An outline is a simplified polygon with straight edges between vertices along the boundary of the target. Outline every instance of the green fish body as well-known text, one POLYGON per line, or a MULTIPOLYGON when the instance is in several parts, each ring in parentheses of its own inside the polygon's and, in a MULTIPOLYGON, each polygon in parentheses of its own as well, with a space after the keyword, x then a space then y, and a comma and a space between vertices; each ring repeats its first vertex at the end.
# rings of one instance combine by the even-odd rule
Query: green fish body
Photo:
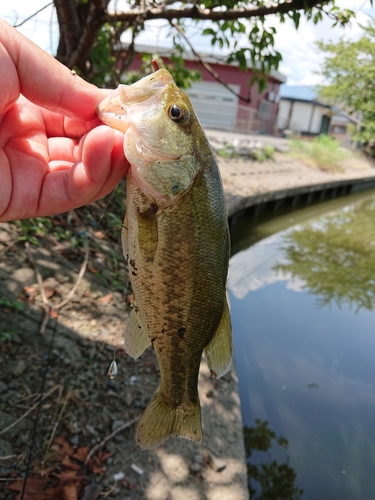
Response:
POLYGON ((221 376, 229 370, 232 359, 231 324, 225 289, 229 257, 229 235, 223 189, 215 157, 187 96, 179 90, 167 70, 159 70, 132 85, 120 87, 100 104, 98 114, 102 121, 125 132, 124 147, 126 156, 131 166, 127 180, 127 211, 123 234, 123 246, 135 299, 134 306, 125 328, 125 349, 135 359, 152 343, 159 363, 161 379, 159 387, 140 419, 137 431, 137 443, 145 449, 153 447, 169 436, 184 437, 200 443, 202 437, 201 413, 197 387, 201 357, 203 350, 213 376, 221 376))

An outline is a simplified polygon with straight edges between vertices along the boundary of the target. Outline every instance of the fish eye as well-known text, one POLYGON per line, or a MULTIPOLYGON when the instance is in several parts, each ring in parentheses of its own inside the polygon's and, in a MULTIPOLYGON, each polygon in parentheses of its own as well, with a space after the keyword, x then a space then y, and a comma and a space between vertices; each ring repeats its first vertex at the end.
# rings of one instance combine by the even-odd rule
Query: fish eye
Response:
POLYGON ((189 118, 189 113, 187 112, 181 107, 175 104, 173 104, 169 109, 168 114, 171 119, 175 122, 180 123, 184 121, 189 118))

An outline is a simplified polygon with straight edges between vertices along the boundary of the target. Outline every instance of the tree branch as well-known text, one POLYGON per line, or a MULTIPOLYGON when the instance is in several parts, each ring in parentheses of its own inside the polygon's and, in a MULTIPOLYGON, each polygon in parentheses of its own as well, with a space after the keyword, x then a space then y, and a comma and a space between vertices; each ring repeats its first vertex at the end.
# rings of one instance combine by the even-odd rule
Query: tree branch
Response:
POLYGON ((272 14, 285 14, 292 11, 303 10, 307 10, 316 7, 322 7, 332 1, 330 0, 288 0, 282 4, 274 3, 268 6, 222 10, 202 9, 194 5, 190 7, 178 9, 165 9, 164 6, 157 8, 150 8, 145 10, 139 9, 130 10, 126 12, 113 14, 108 14, 108 21, 111 22, 115 20, 133 22, 140 15, 145 21, 155 19, 162 19, 171 20, 189 18, 193 19, 217 21, 224 20, 236 20, 242 18, 262 17, 272 14))
POLYGON ((50 2, 32 14, 21 22, 13 25, 16 29, 17 28, 21 26, 34 17, 39 13, 46 9, 48 7, 54 4, 52 3, 54 2, 50 2))
POLYGON ((98 443, 92 448, 87 456, 83 465, 84 467, 88 465, 91 458, 97 450, 101 448, 111 439, 117 434, 123 430, 129 427, 138 421, 140 417, 140 415, 138 415, 129 421, 124 423, 118 427, 110 434, 106 436, 103 440, 98 443))
POLYGON ((59 60, 65 61, 66 54, 70 54, 76 46, 80 37, 81 29, 80 23, 74 0, 54 0, 54 3, 58 20, 60 35, 59 44, 56 57, 59 60))
POLYGON ((201 57, 195 50, 193 46, 181 28, 181 27, 171 21, 170 22, 171 26, 173 26, 184 39, 189 46, 193 54, 197 59, 200 64, 222 85, 226 88, 237 97, 241 100, 247 103, 251 103, 250 92, 249 90, 249 95, 247 98, 242 96, 236 92, 227 84, 222 80, 220 76, 209 64, 204 61, 201 57))
POLYGON ((92 0, 90 3, 89 11, 78 43, 70 53, 68 59, 68 67, 80 66, 80 62, 79 59, 86 55, 94 43, 98 31, 106 19, 106 8, 104 0, 92 0))

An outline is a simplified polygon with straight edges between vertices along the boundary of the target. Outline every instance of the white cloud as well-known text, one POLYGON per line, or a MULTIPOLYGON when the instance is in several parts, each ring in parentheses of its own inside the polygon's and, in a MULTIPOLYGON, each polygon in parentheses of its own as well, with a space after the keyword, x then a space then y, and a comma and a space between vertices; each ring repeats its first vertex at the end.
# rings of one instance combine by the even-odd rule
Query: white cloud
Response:
MULTIPOLYGON (((282 262, 282 253, 280 250, 280 246, 282 239, 281 233, 277 233, 264 239, 245 250, 233 256, 230 260, 228 279, 228 288, 237 299, 242 299, 249 293, 279 281, 286 281, 286 288, 293 291, 298 292, 302 291, 305 285, 304 281, 298 278, 294 278, 288 273, 277 272, 273 269, 276 264, 282 262)), ((290 229, 283 232, 282 235, 287 234, 290 229)))
POLYGON ((319 85, 324 84, 324 80, 321 75, 308 73, 308 74, 298 81, 299 86, 300 85, 311 86, 315 86, 319 85))
POLYGON ((277 31, 275 38, 275 47, 283 55, 283 63, 280 69, 282 72, 285 67, 289 68, 287 83, 293 85, 315 85, 323 82, 322 77, 316 75, 321 66, 322 56, 314 45, 316 41, 320 40, 337 42, 342 37, 353 40, 357 39, 361 36, 362 32, 360 25, 366 25, 370 19, 370 15, 375 16, 375 8, 371 8, 369 0, 361 3, 350 0, 338 0, 337 5, 342 8, 346 8, 357 11, 356 19, 348 26, 344 28, 336 27, 332 27, 333 21, 327 18, 316 25, 303 19, 298 30, 295 29, 291 21, 287 21, 283 26, 275 19, 273 24, 271 18, 268 22, 276 27, 277 31), (357 2, 357 6, 352 4, 357 2))

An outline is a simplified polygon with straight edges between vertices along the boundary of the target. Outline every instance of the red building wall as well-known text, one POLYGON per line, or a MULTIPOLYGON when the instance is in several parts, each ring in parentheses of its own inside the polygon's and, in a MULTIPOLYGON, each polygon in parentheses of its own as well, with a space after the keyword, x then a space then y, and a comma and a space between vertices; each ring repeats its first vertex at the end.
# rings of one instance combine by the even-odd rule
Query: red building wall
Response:
MULTIPOLYGON (((258 83, 253 84, 250 89, 250 104, 244 101, 239 99, 238 103, 237 124, 246 124, 250 117, 251 121, 248 128, 243 130, 250 132, 261 131, 270 134, 274 134, 276 130, 276 119, 278 111, 278 103, 268 101, 268 94, 271 90, 275 95, 279 95, 279 89, 281 82, 271 76, 267 76, 267 88, 260 95, 258 92, 258 83), (266 120, 259 119, 259 108, 262 100, 269 102, 270 110, 270 118, 266 120)), ((210 63, 210 65, 215 72, 219 74, 221 79, 228 85, 240 85, 240 95, 246 98, 249 96, 249 81, 253 74, 252 70, 242 71, 236 66, 226 64, 210 63)), ((216 82, 216 80, 202 65, 195 61, 185 60, 185 66, 190 69, 196 69, 200 71, 203 81, 212 82, 216 82)), ((140 54, 137 54, 129 68, 131 70, 140 70, 142 62, 140 54)), ((169 62, 167 58, 162 58, 167 62, 169 62)))

